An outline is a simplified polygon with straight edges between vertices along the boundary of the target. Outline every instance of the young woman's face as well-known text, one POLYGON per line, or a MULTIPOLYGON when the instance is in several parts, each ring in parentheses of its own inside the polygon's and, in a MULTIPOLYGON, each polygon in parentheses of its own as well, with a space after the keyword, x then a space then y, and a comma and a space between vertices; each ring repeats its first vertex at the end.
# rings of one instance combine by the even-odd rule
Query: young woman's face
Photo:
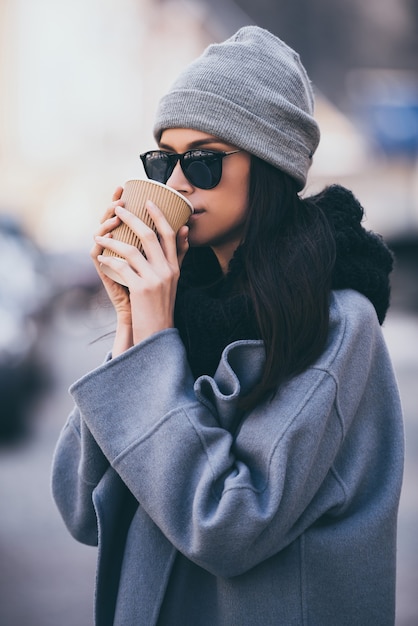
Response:
MULTIPOLYGON (((166 184, 190 199, 195 211, 189 221, 189 242, 191 246, 208 246, 213 249, 223 270, 226 271, 229 261, 242 239, 247 211, 250 169, 250 155, 244 150, 225 157, 222 162, 222 176, 218 185, 212 189, 206 190, 193 186, 184 175, 178 162, 166 184)), ((162 150, 177 153, 183 153, 191 149, 202 149, 228 152, 238 148, 206 133, 190 129, 176 129, 166 129, 162 134, 160 144, 162 150)))

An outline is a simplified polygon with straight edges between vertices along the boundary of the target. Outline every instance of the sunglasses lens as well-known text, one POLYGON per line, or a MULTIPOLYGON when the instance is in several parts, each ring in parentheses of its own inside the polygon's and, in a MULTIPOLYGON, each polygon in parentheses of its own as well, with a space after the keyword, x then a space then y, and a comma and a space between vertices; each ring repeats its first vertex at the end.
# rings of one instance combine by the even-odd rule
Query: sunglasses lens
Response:
POLYGON ((183 163, 183 169, 185 174, 191 183, 195 186, 202 189, 210 189, 216 186, 220 181, 222 173, 222 158, 220 154, 212 153, 207 153, 203 155, 201 151, 193 152, 194 151, 184 154, 183 163))
POLYGON ((227 154, 220 152, 214 152, 202 150, 191 150, 182 155, 155 150, 140 155, 142 160, 147 177, 158 182, 166 184, 172 173, 179 159, 184 174, 193 186, 203 189, 211 189, 218 185, 221 179, 222 173, 222 158, 227 154))
POLYGON ((148 178, 165 184, 170 176, 174 168, 168 155, 159 151, 154 151, 146 153, 142 158, 145 171, 148 178))

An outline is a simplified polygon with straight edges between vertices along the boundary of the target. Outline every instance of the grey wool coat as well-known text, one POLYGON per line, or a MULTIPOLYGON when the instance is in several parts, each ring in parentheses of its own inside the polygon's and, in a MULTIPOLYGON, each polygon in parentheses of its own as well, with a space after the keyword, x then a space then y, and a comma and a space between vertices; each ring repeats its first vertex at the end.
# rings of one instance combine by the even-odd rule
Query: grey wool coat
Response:
POLYGON ((401 411, 395 377, 373 306, 362 295, 349 290, 332 293, 328 344, 322 356, 308 369, 281 387, 275 396, 242 416, 237 408, 238 397, 258 380, 265 357, 261 341, 238 341, 225 348, 215 376, 193 380, 177 329, 162 331, 84 376, 70 388, 76 405, 61 434, 53 461, 53 495, 69 530, 78 541, 98 546, 98 560, 95 621, 98 626, 167 626, 300 626, 382 626, 394 624, 396 523, 403 468, 403 435, 401 411))

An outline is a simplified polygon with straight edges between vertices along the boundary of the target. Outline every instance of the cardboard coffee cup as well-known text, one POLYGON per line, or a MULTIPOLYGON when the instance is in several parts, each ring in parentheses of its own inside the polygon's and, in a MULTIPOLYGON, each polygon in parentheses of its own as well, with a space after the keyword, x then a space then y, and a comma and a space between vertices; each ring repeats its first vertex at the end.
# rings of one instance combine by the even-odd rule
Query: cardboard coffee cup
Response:
MULTIPOLYGON (((133 213, 157 233, 156 228, 145 207, 146 202, 150 200, 159 207, 170 225, 176 233, 188 220, 193 211, 192 205, 185 197, 175 190, 157 181, 137 179, 126 181, 121 198, 124 202, 125 208, 133 213)), ((134 246, 143 252, 142 245, 140 239, 126 224, 122 223, 112 231, 112 238, 134 246)), ((100 270, 118 283, 124 284, 119 276, 110 268, 103 265, 100 270)), ((105 248, 103 256, 114 256, 120 258, 117 254, 105 248)))

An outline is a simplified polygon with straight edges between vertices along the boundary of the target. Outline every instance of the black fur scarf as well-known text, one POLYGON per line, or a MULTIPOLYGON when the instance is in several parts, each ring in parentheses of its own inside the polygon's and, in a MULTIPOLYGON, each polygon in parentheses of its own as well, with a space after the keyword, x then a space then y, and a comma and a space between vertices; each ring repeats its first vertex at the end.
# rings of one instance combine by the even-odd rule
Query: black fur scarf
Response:
MULTIPOLYGON (((215 255, 209 248, 192 248, 187 254, 182 267, 175 308, 175 323, 185 345, 192 371, 196 377, 205 373, 213 375, 225 345, 240 339, 256 339, 260 337, 252 305, 248 297, 235 288, 243 271, 240 259, 241 251, 239 247, 231 261, 227 275, 223 276, 215 255)), ((350 191, 335 184, 318 195, 316 200, 329 219, 335 233, 336 249, 336 261, 333 272, 332 289, 353 288, 364 295, 373 303, 380 325, 384 320, 389 305, 390 293, 389 275, 393 266, 392 254, 380 236, 364 228, 361 223, 364 215, 363 208, 350 191)))

